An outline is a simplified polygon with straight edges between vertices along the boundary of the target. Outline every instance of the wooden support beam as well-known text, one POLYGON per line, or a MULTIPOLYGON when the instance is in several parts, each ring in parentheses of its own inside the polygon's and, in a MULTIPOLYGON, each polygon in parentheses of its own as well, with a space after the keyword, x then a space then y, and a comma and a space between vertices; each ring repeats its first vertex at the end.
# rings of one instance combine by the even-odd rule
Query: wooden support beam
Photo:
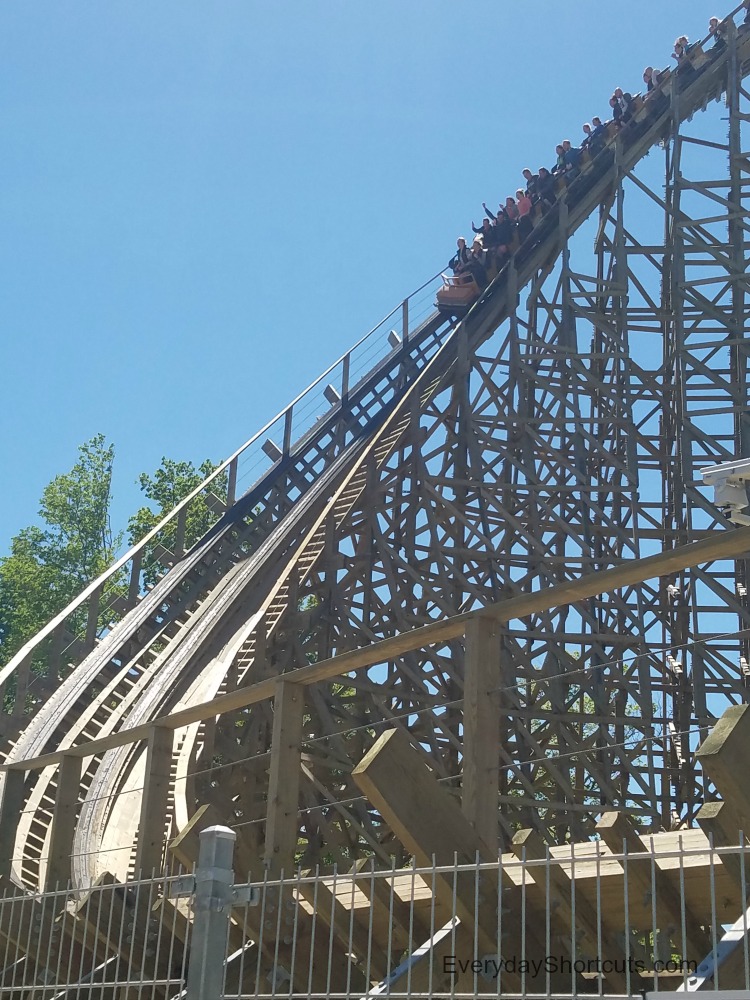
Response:
POLYGON ((0 877, 10 878, 18 824, 25 797, 25 772, 19 771, 15 774, 9 771, 5 774, 2 797, 0 804, 0 877))
POLYGON ((382 734, 352 773, 358 787, 378 809, 392 815, 396 825, 392 827, 405 847, 412 849, 420 864, 429 867, 434 859, 438 865, 452 864, 457 853, 461 864, 463 859, 473 863, 478 851, 486 857, 493 856, 462 814, 453 797, 439 785, 425 761, 413 746, 404 732, 398 729, 391 729, 382 734))
MULTIPOLYGON (((423 942, 428 937, 428 928, 422 921, 418 913, 395 892, 386 872, 376 870, 373 858, 363 858, 356 862, 352 871, 357 888, 368 898, 373 914, 373 927, 378 924, 390 929, 390 935, 393 951, 401 950, 411 950, 415 942, 423 942)), ((379 943, 387 954, 388 940, 379 943)))
MULTIPOLYGON (((740 841, 741 836, 738 816, 732 810, 728 803, 720 802, 704 803, 698 812, 696 818, 698 824, 716 848, 741 846, 740 841)), ((721 863, 731 875, 744 897, 747 897, 750 887, 750 850, 746 849, 744 871, 739 852, 721 856, 721 863)))
POLYGON ((498 625, 492 620, 478 616, 467 623, 464 686, 463 731, 463 782, 462 811, 482 841, 494 852, 498 846, 499 741, 500 735, 499 702, 500 671, 499 666, 498 625))
POLYGON ((738 765, 740 761, 746 760, 750 746, 750 706, 744 704, 729 707, 723 714, 696 752, 696 758, 717 788, 724 801, 730 805, 739 829, 750 836, 750 768, 738 765))
POLYGON ((138 831, 135 861, 135 871, 147 878, 160 871, 162 867, 166 817, 170 791, 174 736, 174 730, 154 725, 151 730, 148 741, 143 791, 138 831))
POLYGON ((301 687, 279 679, 276 684, 269 779, 267 815, 264 860, 273 878, 278 877, 282 870, 289 874, 294 869, 294 856, 297 849, 302 730, 304 706, 304 692, 301 687))
MULTIPOLYGON (((369 966, 373 976, 381 979, 387 974, 386 951, 382 950, 377 941, 371 940, 369 932, 359 924, 351 910, 335 897, 328 884, 318 877, 314 882, 301 881, 292 883, 302 897, 314 910, 314 917, 328 928, 339 945, 341 960, 345 964, 347 956, 356 956, 356 966, 362 973, 369 966)), ((319 927, 316 934, 328 939, 328 933, 322 933, 319 927)), ((309 871, 301 873, 303 879, 313 874, 309 871)))
MULTIPOLYGON (((710 935, 703 928, 664 872, 655 864, 652 871, 651 860, 647 858, 627 861, 628 894, 633 898, 648 898, 650 907, 654 893, 658 929, 670 936, 677 946, 682 946, 682 909, 685 913, 686 944, 689 951, 686 957, 705 954, 711 943, 710 935)), ((613 854, 650 854, 649 847, 642 839, 628 816, 615 810, 603 814, 596 826, 596 830, 613 854)))
POLYGON ((100 586, 92 593, 88 604, 86 629, 84 642, 84 646, 86 651, 92 650, 96 642, 99 622, 98 623, 100 605, 102 593, 102 587, 100 586))
MULTIPOLYGON (((383 734, 352 772, 353 779, 371 803, 381 814, 399 840, 422 867, 430 867, 434 860, 437 865, 474 864, 478 855, 483 861, 497 861, 497 854, 486 846, 463 814, 457 802, 438 782, 420 755, 402 731, 393 729, 383 734)), ((477 920, 477 874, 469 872, 436 873, 430 882, 438 902, 475 934, 479 955, 498 954, 497 927, 497 907, 507 908, 517 892, 505 871, 499 886, 497 872, 482 872, 477 920)), ((504 921, 501 953, 516 956, 544 955, 543 937, 538 936, 537 928, 544 926, 544 917, 527 905, 527 925, 525 929, 525 952, 522 944, 524 936, 517 917, 504 921)), ((510 975, 505 978, 508 989, 518 984, 510 975)))
MULTIPOLYGON (((352 772, 354 781, 370 802, 380 812, 403 846, 415 856, 420 866, 429 867, 434 861, 438 865, 452 865, 456 856, 459 863, 473 863, 479 851, 487 861, 493 854, 482 842, 447 791, 440 787, 425 763, 400 730, 390 730, 383 734, 352 772)), ((470 926, 474 925, 474 891, 465 875, 458 875, 456 882, 456 916, 470 926)), ((438 873, 435 878, 435 895, 450 913, 453 905, 453 878, 438 873)), ((497 950, 496 940, 481 927, 477 927, 480 953, 489 954, 497 950)))
POLYGON ((49 842, 49 852, 44 885, 46 891, 65 887, 71 879, 71 858, 78 808, 82 761, 79 757, 65 756, 58 771, 54 810, 51 824, 49 842))
MULTIPOLYGON (((595 907, 579 892, 572 896, 575 889, 573 881, 551 857, 548 849, 537 832, 530 829, 517 831, 512 840, 511 847, 514 854, 523 861, 547 861, 546 867, 532 865, 524 869, 547 897, 549 879, 549 895, 546 905, 551 915, 552 931, 573 958, 583 955, 592 959, 603 957, 620 959, 624 965, 626 958, 622 947, 617 941, 617 933, 622 930, 607 924, 605 913, 601 913, 601 930, 595 907), (574 926, 576 953, 572 953, 574 926)), ((605 977, 608 985, 619 993, 628 994, 627 976, 618 969, 620 963, 614 962, 605 977)))

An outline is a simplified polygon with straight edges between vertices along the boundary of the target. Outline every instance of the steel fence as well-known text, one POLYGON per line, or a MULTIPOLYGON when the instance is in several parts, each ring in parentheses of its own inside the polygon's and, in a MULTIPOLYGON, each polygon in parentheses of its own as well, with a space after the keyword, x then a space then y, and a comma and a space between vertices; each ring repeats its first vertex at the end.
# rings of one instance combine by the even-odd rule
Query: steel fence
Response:
POLYGON ((87 998, 157 998, 180 995, 185 986, 192 925, 187 906, 179 907, 170 902, 170 884, 174 879, 151 879, 118 884, 106 876, 85 893, 75 893, 68 889, 31 895, 6 885, 0 900, 0 997, 42 1000, 58 996, 87 998))
POLYGON ((64 890, 33 895, 6 885, 0 903, 0 1000, 63 997, 122 1000, 184 997, 188 1000, 271 998, 453 997, 457 998, 512 997, 634 996, 644 991, 750 990, 750 955, 748 951, 748 858, 744 847, 685 846, 676 835, 673 850, 613 853, 599 841, 553 848, 536 857, 503 855, 491 863, 456 857, 453 864, 378 871, 366 857, 345 873, 296 872, 237 884, 231 864, 235 833, 215 827, 201 833, 201 856, 195 873, 119 884, 106 875, 87 892, 64 890))

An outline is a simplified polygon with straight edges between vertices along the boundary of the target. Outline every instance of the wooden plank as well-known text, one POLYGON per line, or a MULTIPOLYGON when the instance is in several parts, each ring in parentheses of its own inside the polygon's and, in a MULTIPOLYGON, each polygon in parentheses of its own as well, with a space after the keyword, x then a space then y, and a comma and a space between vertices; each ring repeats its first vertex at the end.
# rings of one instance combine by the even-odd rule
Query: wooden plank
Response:
POLYGON ((462 811, 482 840, 494 853, 498 846, 499 743, 500 735, 499 700, 500 674, 499 665, 498 626, 493 620, 478 616, 467 624, 464 686, 462 811))
POLYGON ((288 874, 293 871, 298 839, 298 817, 300 782, 301 746, 304 705, 304 690, 298 685, 289 683, 282 678, 276 683, 270 764, 264 860, 272 877, 279 877, 283 870, 288 874))
POLYGON ((7 771, 4 777, 2 799, 0 803, 0 877, 10 878, 18 825, 25 798, 25 771, 7 771))
POLYGON ((145 785, 142 797, 135 860, 135 871, 147 878, 161 870, 163 861, 163 849, 166 817, 169 800, 174 737, 174 730, 156 725, 152 727, 148 741, 144 781, 145 785))
POLYGON ((716 786, 724 801, 729 804, 740 829, 750 834, 750 767, 738 766, 738 762, 746 760, 750 744, 750 705, 735 705, 726 710, 696 752, 696 758, 716 786))
MULTIPOLYGON (((340 655, 290 671, 284 677, 290 683, 310 685, 342 676, 349 672, 366 668, 407 652, 463 636, 469 621, 478 616, 491 617, 502 623, 573 603, 718 559, 735 559, 750 551, 750 526, 733 530, 721 531, 701 540, 639 560, 631 560, 611 569, 592 573, 573 581, 489 605, 480 612, 469 612, 427 625, 340 655)), ((110 749, 147 739, 152 725, 176 729, 270 699, 275 695, 276 678, 267 679, 139 726, 124 730, 64 751, 84 757, 98 755, 110 749)), ((0 765, 0 770, 29 770, 60 763, 64 753, 57 751, 24 760, 12 761, 0 765)))
POLYGON ((44 884, 45 892, 66 886, 71 879, 71 858, 78 808, 82 762, 80 757, 65 756, 58 771, 54 807, 50 830, 49 853, 44 884))
MULTIPOLYGON (((650 859, 646 859, 627 862, 628 894, 632 897, 650 897, 655 894, 656 915, 660 930, 670 934, 676 944, 681 945, 682 908, 685 912, 686 944, 690 950, 687 957, 706 953, 711 944, 710 937, 701 926, 701 921, 696 918, 664 872, 655 864, 653 874, 650 859)), ((626 850, 628 854, 650 854, 649 848, 639 835, 628 816, 621 812, 611 811, 603 814, 595 828, 612 853, 621 854, 626 850)), ((640 928, 646 931, 653 928, 640 928)))
POLYGON ((554 934, 558 933, 559 925, 564 932, 560 937, 563 945, 574 958, 583 955, 591 959, 616 959, 605 976, 607 984, 619 993, 628 994, 627 976, 619 970, 627 963, 625 953, 615 936, 621 929, 606 923, 606 911, 600 914, 601 931, 595 907, 580 893, 575 894, 575 915, 573 911, 572 898, 573 881, 550 856, 546 846, 537 832, 529 828, 517 832, 513 837, 511 845, 514 854, 523 861, 547 861, 547 867, 532 865, 525 869, 528 875, 541 889, 547 898, 547 878, 549 878, 549 894, 546 904, 552 916, 554 934), (572 953, 573 933, 575 927, 576 954, 572 953))

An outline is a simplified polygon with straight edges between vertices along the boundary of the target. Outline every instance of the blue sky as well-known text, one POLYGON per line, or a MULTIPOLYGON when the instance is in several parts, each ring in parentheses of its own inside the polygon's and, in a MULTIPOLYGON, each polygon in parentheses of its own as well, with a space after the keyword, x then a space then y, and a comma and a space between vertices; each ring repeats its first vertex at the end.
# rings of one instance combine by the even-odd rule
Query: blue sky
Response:
POLYGON ((13 534, 35 518, 40 491, 54 475, 72 466, 78 444, 101 431, 116 444, 114 520, 119 527, 140 501, 135 477, 156 467, 161 458, 223 459, 415 287, 445 265, 458 233, 518 186, 522 167, 552 163, 557 140, 580 135, 580 123, 606 111, 613 86, 639 90, 644 64, 667 65, 675 35, 704 36, 709 15, 727 12, 695 0, 566 3, 478 0, 468 5, 436 0, 229 2, 4 0, 0 8, 0 285, 2 415, 0 419, 0 555, 13 534))

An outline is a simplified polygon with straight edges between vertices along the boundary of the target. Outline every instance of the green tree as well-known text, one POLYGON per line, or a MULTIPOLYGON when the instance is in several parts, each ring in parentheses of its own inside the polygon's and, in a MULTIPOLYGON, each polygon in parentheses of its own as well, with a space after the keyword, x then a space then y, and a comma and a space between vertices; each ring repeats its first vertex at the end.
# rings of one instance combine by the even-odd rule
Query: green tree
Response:
MULTIPOLYGON (((193 463, 163 458, 160 466, 153 475, 141 474, 139 478, 140 489, 155 507, 143 506, 128 521, 130 544, 134 544, 143 537, 183 499, 199 486, 215 469, 216 465, 207 460, 196 468, 193 463)), ((225 497, 227 487, 226 476, 222 475, 212 482, 210 491, 204 491, 187 506, 183 546, 186 551, 207 532, 217 519, 218 512, 223 509, 222 493, 225 497)), ((152 585, 168 568, 165 550, 173 553, 177 543, 178 521, 174 517, 146 547, 142 561, 144 582, 152 585)))
MULTIPOLYGON (((112 561, 121 539, 113 534, 110 522, 111 483, 115 448, 100 434, 80 446, 78 458, 70 471, 54 478, 43 491, 39 511, 42 524, 25 528, 11 540, 10 554, 0 559, 0 665, 7 663, 17 650, 70 602, 86 585, 103 572, 112 561)), ((105 589, 101 603, 104 619, 108 602, 121 587, 120 580, 111 580, 105 589)), ((68 625, 68 631, 75 635, 80 624, 75 617, 68 625)), ((33 665, 37 670, 46 651, 40 648, 33 665)))

